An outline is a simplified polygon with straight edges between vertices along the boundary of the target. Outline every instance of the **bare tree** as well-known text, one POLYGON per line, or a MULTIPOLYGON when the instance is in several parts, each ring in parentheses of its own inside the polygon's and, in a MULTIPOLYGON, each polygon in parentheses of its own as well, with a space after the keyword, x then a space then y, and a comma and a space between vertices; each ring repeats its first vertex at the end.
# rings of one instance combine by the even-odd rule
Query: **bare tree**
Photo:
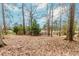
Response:
POLYGON ((50 9, 51 7, 51 36, 52 38, 53 28, 53 5, 52 3, 50 9))
POLYGON ((63 35, 62 34, 62 14, 65 14, 62 12, 66 10, 61 9, 64 8, 65 6, 65 4, 63 3, 58 5, 60 5, 60 7, 63 7, 61 8, 60 9, 60 19, 59 23, 60 21, 59 32, 59 36, 63 35))
MULTIPOLYGON (((37 11, 36 13, 37 9, 37 8, 39 4, 38 5, 34 5, 31 3, 29 7, 30 8, 25 9, 29 12, 29 19, 30 17, 29 22, 29 26, 32 26, 32 21, 37 19, 38 18, 37 15, 37 11)), ((31 33, 30 33, 31 35, 33 34, 31 33)))
POLYGON ((4 28, 4 33, 7 34, 7 31, 5 19, 4 8, 4 4, 2 2, 2 10, 3 22, 4 27, 3 30, 4 28))
MULTIPOLYGON (((59 36, 61 36, 61 28, 62 16, 61 18, 62 13, 62 9, 60 7, 60 22, 59 20, 60 24, 59 31, 59 36)), ((61 3, 60 6, 62 6, 61 3)))
POLYGON ((74 31, 73 29, 75 28, 73 28, 74 24, 74 19, 75 9, 75 5, 76 4, 72 3, 70 5, 70 15, 69 19, 68 28, 66 40, 73 41, 74 31))
MULTIPOLYGON (((29 8, 25 8, 25 10, 29 12, 29 19, 30 17, 29 22, 30 27, 32 24, 32 20, 35 19, 34 16, 36 13, 36 12, 38 5, 34 6, 33 5, 31 2, 29 5, 29 8)), ((29 4, 24 4, 27 5, 29 4)))
POLYGON ((2 28, 0 25, 0 47, 2 47, 6 45, 3 41, 2 38, 3 40, 3 35, 2 31, 3 33, 2 28))
POLYGON ((49 17, 50 19, 49 15, 50 17, 49 12, 50 14, 48 3, 47 6, 47 14, 48 12, 47 19, 47 26, 48 36, 50 36, 50 20, 49 17))
POLYGON ((23 22, 23 33, 26 34, 25 27, 25 23, 24 12, 24 3, 22 3, 22 10, 23 22))

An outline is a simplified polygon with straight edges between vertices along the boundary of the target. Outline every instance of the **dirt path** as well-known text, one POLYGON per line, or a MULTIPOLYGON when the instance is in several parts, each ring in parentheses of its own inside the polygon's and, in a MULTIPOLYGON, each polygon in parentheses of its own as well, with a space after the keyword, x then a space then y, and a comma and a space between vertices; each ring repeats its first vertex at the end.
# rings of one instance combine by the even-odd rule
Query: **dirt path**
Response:
POLYGON ((36 36, 38 37, 34 36, 26 36, 22 35, 24 36, 16 35, 6 35, 4 41, 7 45, 7 46, 0 48, 0 55, 5 55, 10 56, 14 55, 12 56, 21 56, 19 55, 23 56, 21 55, 26 56, 30 55, 35 56, 39 56, 39 55, 43 56, 41 55, 46 56, 46 55, 49 56, 50 54, 50 56, 54 55, 52 56, 57 55, 57 56, 60 55, 79 55, 79 41, 75 42, 69 42, 65 40, 63 40, 63 37, 53 36, 54 37, 42 36, 36 36))

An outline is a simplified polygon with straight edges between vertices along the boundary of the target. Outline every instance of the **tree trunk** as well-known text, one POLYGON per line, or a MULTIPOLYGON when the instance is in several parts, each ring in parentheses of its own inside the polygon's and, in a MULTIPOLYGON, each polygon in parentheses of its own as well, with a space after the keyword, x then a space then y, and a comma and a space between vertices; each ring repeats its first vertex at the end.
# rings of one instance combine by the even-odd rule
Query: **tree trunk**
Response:
MULTIPOLYGON (((59 31, 59 36, 61 36, 61 29, 62 25, 61 27, 62 19, 62 11, 63 11, 60 7, 60 22, 59 20, 60 24, 59 31)), ((60 4, 60 6, 61 8, 63 4, 60 4)))
POLYGON ((4 4, 2 2, 2 10, 3 22, 4 28, 3 29, 5 34, 7 34, 6 27, 5 19, 4 10, 4 4))
MULTIPOLYGON (((0 43, 0 47, 2 47, 6 45, 3 41, 2 39, 4 38, 3 33, 1 35, 1 32, 4 32, 2 31, 0 31, 0 43)), ((2 30, 1 28, 0 30, 2 30)))
MULTIPOLYGON (((31 27, 32 26, 33 16, 32 12, 33 14, 32 5, 31 3, 30 10, 30 17, 29 24, 30 22, 29 26, 31 27)), ((31 32, 30 35, 32 35, 32 31, 29 32, 31 32)))
POLYGON ((70 5, 70 13, 69 22, 67 35, 66 39, 70 41, 73 41, 74 31, 73 32, 74 21, 74 17, 75 9, 75 5, 76 4, 72 3, 70 5))
MULTIPOLYGON (((61 14, 60 14, 60 27, 59 27, 59 36, 61 36, 61 21, 62 19, 61 19, 61 14)), ((61 9, 61 8, 60 8, 61 9)), ((60 12, 61 13, 61 12, 60 12)))
MULTIPOLYGON (((51 36, 52 38, 53 28, 53 9, 52 7, 51 13, 52 17, 51 24, 51 36)), ((53 5, 52 6, 53 8, 53 5)))
POLYGON ((2 47, 6 45, 0 37, 0 47, 2 47))
MULTIPOLYGON (((51 37, 52 37, 52 33, 53 33, 53 24, 51 25, 51 37)), ((53 22, 52 22, 53 23, 53 22)))
POLYGON ((26 34, 25 27, 25 23, 24 12, 24 4, 22 2, 22 10, 23 22, 23 30, 24 36, 26 34))
POLYGON ((48 37, 50 34, 50 23, 49 25, 50 22, 48 18, 48 37))
POLYGON ((50 36, 50 22, 49 15, 50 17, 49 13, 49 11, 50 13, 49 8, 47 3, 47 14, 48 12, 47 19, 47 28, 48 36, 50 36))

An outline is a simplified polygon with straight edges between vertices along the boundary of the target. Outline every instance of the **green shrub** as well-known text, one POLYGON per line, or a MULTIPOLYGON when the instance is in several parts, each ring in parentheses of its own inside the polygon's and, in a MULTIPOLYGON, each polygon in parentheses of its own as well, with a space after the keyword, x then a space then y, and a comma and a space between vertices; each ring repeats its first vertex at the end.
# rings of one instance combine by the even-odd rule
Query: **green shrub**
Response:
POLYGON ((23 26, 22 25, 18 25, 13 27, 13 31, 17 34, 23 34, 23 26))
POLYGON ((18 26, 14 26, 13 29, 13 30, 17 35, 18 31, 18 26))
POLYGON ((33 24, 26 29, 28 30, 30 35, 36 36, 40 34, 41 28, 40 30, 39 24, 37 24, 36 20, 33 20, 32 23, 33 24))

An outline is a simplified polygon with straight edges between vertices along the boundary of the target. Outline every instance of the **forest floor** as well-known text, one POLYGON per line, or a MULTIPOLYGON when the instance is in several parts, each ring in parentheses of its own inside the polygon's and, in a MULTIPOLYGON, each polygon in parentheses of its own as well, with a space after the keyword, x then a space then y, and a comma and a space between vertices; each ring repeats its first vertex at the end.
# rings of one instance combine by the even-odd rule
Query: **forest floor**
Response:
POLYGON ((76 40, 71 42, 70 42, 66 40, 62 40, 66 37, 63 36, 59 37, 60 36, 56 36, 50 37, 42 35, 43 36, 34 36, 20 35, 5 35, 4 37, 6 38, 2 40, 7 44, 7 46, 0 48, 0 55, 5 56, 31 56, 29 55, 34 56, 64 56, 62 55, 66 56, 68 56, 71 55, 69 56, 75 55, 73 56, 78 55, 79 57, 79 42, 78 38, 73 38, 76 40))

